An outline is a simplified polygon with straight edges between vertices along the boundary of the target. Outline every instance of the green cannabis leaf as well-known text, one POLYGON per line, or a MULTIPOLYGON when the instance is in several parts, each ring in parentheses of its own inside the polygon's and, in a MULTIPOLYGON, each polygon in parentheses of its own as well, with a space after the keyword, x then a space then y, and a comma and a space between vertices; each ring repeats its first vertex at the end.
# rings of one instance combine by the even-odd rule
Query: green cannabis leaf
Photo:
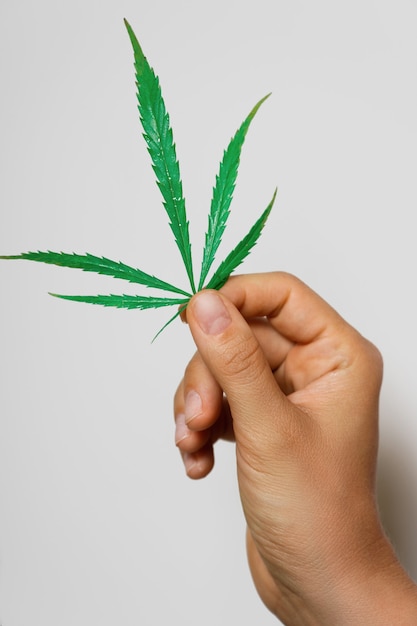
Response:
POLYGON ((180 174, 172 131, 162 95, 158 79, 149 64, 130 25, 125 19, 126 27, 133 47, 136 76, 138 106, 145 139, 157 179, 157 183, 162 193, 164 206, 170 220, 170 225, 183 260, 191 286, 192 291, 195 292, 188 224, 180 174))
POLYGON ((213 262, 223 234, 230 211, 230 207, 236 182, 242 147, 250 124, 262 103, 271 95, 269 94, 257 103, 231 140, 228 147, 225 151, 216 180, 216 184, 213 190, 213 193, 210 212, 208 220, 208 229, 206 234, 201 273, 199 284, 199 289, 202 289, 208 273, 213 262))
POLYGON ((130 295, 97 295, 91 296, 50 294, 61 299, 128 309, 146 309, 177 305, 178 310, 159 331, 154 339, 185 309, 192 295, 203 288, 220 289, 237 266, 241 264, 258 240, 275 201, 276 189, 267 207, 246 235, 227 256, 207 282, 208 277, 225 230, 236 183, 242 148, 250 125, 258 110, 269 94, 256 104, 234 135, 224 153, 214 185, 203 252, 200 276, 196 287, 194 276, 189 229, 178 160, 169 118, 162 95, 159 80, 146 58, 130 24, 124 20, 133 50, 137 92, 138 109, 144 137, 170 226, 183 261, 190 286, 190 291, 186 291, 141 270, 107 258, 93 255, 46 251, 28 252, 17 255, 0 256, 1 259, 24 259, 102 274, 177 295, 177 297, 161 297, 130 295))

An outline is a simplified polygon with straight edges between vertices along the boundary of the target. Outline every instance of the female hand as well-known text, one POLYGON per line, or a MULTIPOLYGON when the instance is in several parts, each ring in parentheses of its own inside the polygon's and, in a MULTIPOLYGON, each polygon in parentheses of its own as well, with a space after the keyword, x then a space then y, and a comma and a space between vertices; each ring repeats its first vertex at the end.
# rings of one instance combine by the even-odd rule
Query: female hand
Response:
POLYGON ((176 439, 189 477, 202 478, 213 468, 213 445, 218 438, 235 439, 238 478, 241 500, 248 527, 247 544, 249 562, 255 585, 263 601, 285 624, 356 625, 417 624, 417 591, 399 564, 381 528, 375 502, 375 477, 378 431, 378 402, 383 366, 378 350, 296 277, 281 273, 232 277, 220 292, 204 291, 193 297, 185 314, 198 350, 187 368, 175 397, 176 439))

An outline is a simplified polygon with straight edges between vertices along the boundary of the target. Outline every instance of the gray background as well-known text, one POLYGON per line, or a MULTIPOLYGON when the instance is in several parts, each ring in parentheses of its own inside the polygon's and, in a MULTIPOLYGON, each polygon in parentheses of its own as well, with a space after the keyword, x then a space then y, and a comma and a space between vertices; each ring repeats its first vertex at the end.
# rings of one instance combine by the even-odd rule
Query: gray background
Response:
MULTIPOLYGON (((185 286, 186 282, 159 197, 137 119, 131 50, 122 19, 128 17, 160 78, 177 142, 196 258, 200 256, 213 181, 223 149, 254 103, 268 92, 274 93, 257 116, 248 136, 223 255, 238 241, 266 205, 276 184, 279 188, 277 203, 260 243, 244 265, 245 272, 285 269, 303 278, 381 349, 386 363, 382 397, 379 501, 385 523, 405 566, 417 577, 417 413, 415 235, 417 140, 416 37, 417 8, 415 1, 269 1, 83 1, 18 0, 0 4, 0 252, 5 254, 37 249, 91 252, 130 263, 185 286)), ((258 600, 244 558, 244 522, 236 489, 233 446, 218 445, 216 471, 198 484, 186 479, 173 440, 172 394, 194 349, 186 327, 176 322, 151 346, 151 338, 171 313, 110 310, 51 299, 46 292, 77 293, 135 292, 132 287, 100 276, 25 262, 1 262, 0 394, 0 622, 3 626, 180 625, 221 626, 277 623, 258 600)))

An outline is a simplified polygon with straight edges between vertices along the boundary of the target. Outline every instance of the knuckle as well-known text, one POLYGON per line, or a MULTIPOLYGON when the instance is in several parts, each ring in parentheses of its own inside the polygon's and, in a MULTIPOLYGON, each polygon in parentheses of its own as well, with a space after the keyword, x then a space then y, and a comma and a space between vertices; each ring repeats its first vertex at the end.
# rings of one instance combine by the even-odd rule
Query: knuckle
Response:
POLYGON ((201 358, 200 353, 196 352, 188 363, 185 368, 184 377, 185 385, 191 381, 191 385, 194 379, 198 377, 198 373, 201 368, 201 358))
POLYGON ((184 383, 185 382, 181 381, 174 394, 173 402, 174 418, 180 411, 181 413, 184 409, 184 383))
POLYGON ((368 357, 375 367, 377 369, 382 372, 383 368, 383 358, 381 353, 379 349, 372 342, 368 341, 367 340, 368 348, 368 357))
POLYGON ((368 359, 370 368, 372 368, 377 385, 380 386, 382 381, 383 373, 383 358, 381 353, 375 345, 368 341, 368 359))
POLYGON ((377 380, 381 380, 383 373, 383 358, 381 353, 379 349, 370 341, 364 338, 363 337, 362 353, 362 357, 364 366, 370 374, 371 371, 377 380))
POLYGON ((239 336, 234 340, 232 346, 230 343, 225 345, 223 351, 224 366, 229 376, 248 380, 248 382, 261 374, 264 366, 263 359, 259 359, 259 345, 257 340, 252 334, 247 336, 239 336))

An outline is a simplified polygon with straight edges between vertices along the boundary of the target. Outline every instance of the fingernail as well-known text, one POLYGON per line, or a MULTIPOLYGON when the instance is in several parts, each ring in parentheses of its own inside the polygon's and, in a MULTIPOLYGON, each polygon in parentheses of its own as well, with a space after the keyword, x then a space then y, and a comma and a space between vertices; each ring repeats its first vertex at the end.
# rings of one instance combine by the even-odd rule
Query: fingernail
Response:
POLYGON ((184 413, 182 413, 177 415, 175 422, 175 444, 178 445, 182 441, 189 436, 190 432, 186 425, 185 421, 185 417, 184 413))
POLYGON ((199 466, 199 463, 194 454, 188 453, 184 453, 183 456, 183 461, 185 468, 187 474, 189 474, 191 470, 199 466))
POLYGON ((201 414, 202 408, 202 401, 200 395, 196 391, 192 390, 188 392, 188 393, 185 399, 184 414, 185 412, 185 424, 189 423, 194 418, 201 414))
POLYGON ((197 297, 194 304, 194 313, 200 327, 205 334, 213 335, 217 335, 223 332, 229 325, 231 321, 231 318, 219 295, 210 291, 205 292, 203 291, 197 297))

